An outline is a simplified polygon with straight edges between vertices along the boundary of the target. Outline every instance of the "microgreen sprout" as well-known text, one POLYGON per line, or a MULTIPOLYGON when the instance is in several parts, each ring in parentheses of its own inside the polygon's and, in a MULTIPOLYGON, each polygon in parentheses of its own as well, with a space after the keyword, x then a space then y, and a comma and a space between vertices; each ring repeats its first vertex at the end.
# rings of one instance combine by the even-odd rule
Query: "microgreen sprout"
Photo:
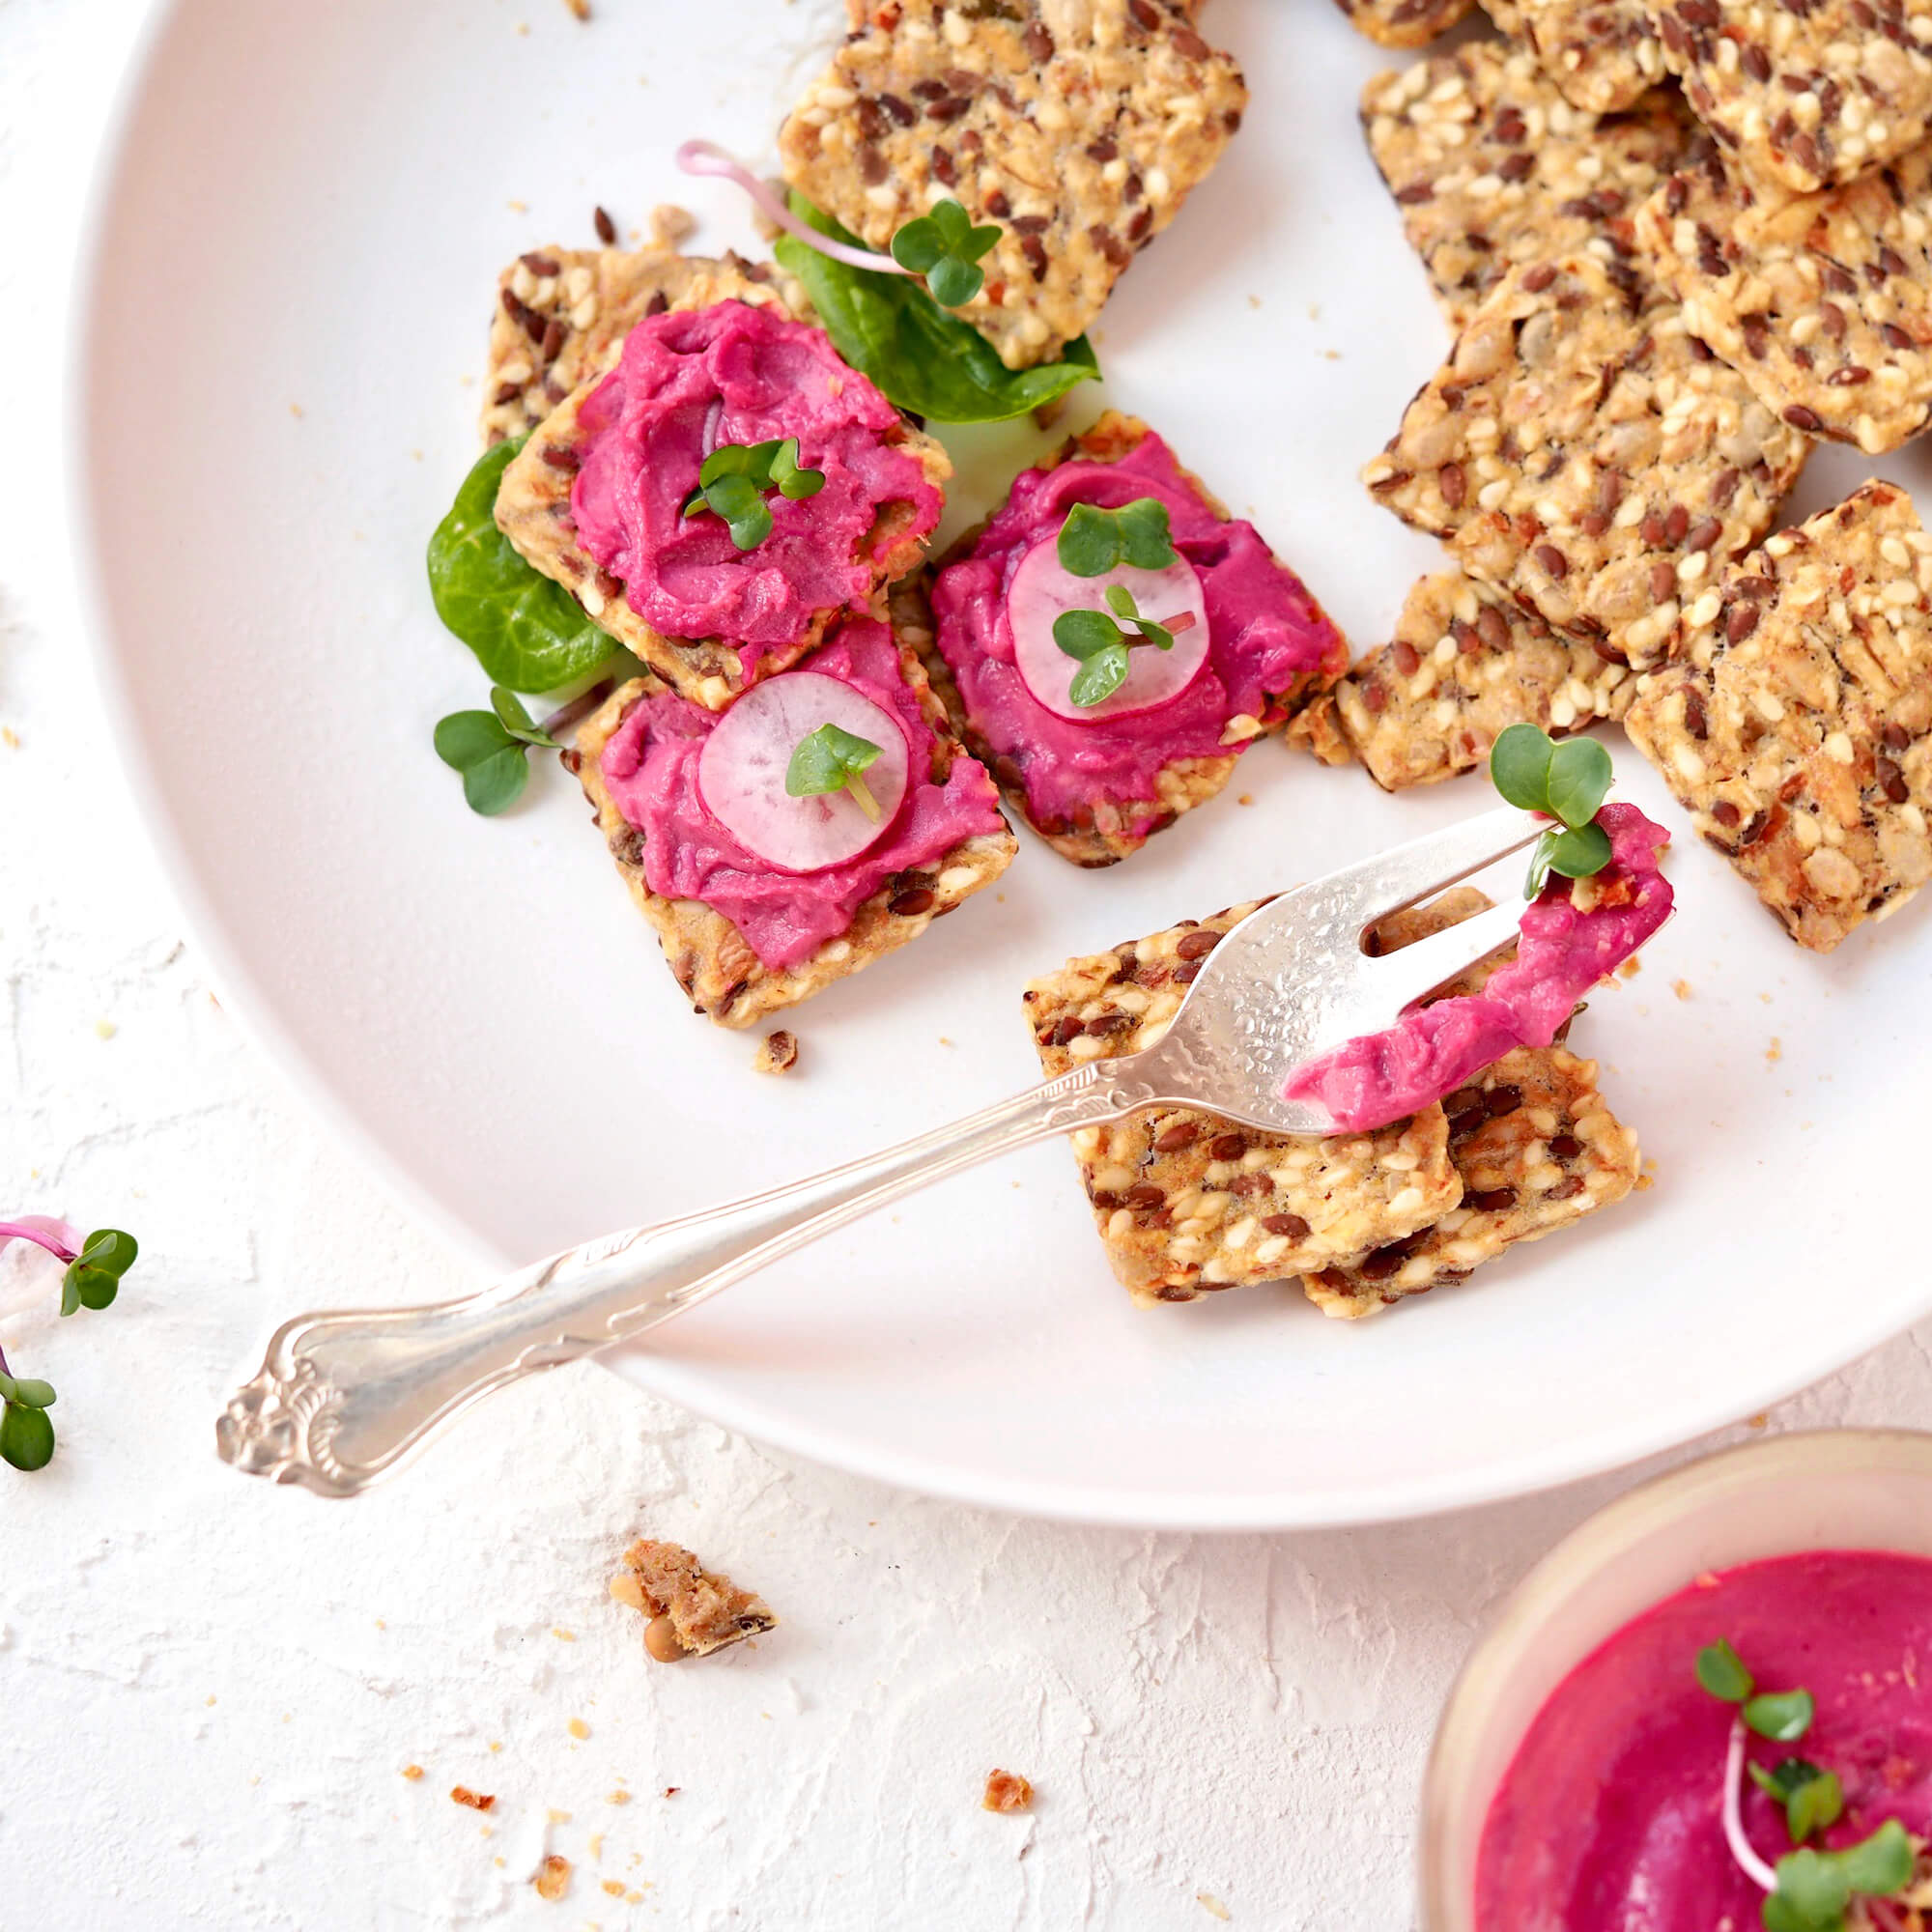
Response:
POLYGON ((533 723, 518 696, 501 687, 493 686, 491 693, 492 711, 471 710, 452 714, 440 721, 434 731, 434 748, 443 762, 461 774, 466 800, 478 814, 495 815, 506 810, 522 794, 529 779, 526 755, 528 749, 559 749, 557 741, 544 726, 533 723))
POLYGON ((981 291, 986 276, 978 264, 1001 239, 1002 231, 997 225, 975 226, 962 204, 951 199, 937 202, 928 213, 907 222, 895 233, 891 245, 892 258, 903 269, 924 277, 930 296, 945 308, 957 308, 973 300, 981 291))
POLYGON ((1111 511, 1090 503, 1076 503, 1068 513, 1057 540, 1057 559, 1069 574, 1083 578, 1100 577, 1123 565, 1148 570, 1164 570, 1179 560, 1171 539, 1168 508, 1157 499, 1147 497, 1111 511))
MULTIPOLYGON (((83 1309, 102 1311, 116 1300, 122 1278, 139 1255, 135 1238, 119 1230, 99 1229, 83 1236, 70 1224, 36 1214, 0 1221, 0 1247, 16 1238, 35 1243, 65 1264, 60 1313, 64 1318, 83 1309)), ((55 1432, 45 1412, 57 1400, 53 1385, 42 1379, 14 1377, 0 1350, 0 1461, 27 1473, 44 1467, 54 1453, 55 1432)))
POLYGON ((1611 840, 1596 820, 1613 780, 1610 756, 1602 745, 1584 736, 1556 743, 1537 725, 1525 723, 1510 725, 1496 739, 1491 753, 1491 780, 1505 800, 1522 810, 1542 813, 1557 821, 1534 847, 1524 896, 1535 899, 1552 871, 1572 879, 1596 875, 1611 861, 1611 840))
POLYGON ((1120 689, 1129 673, 1131 648, 1148 644, 1164 651, 1172 648, 1176 635, 1192 628, 1197 620, 1191 611, 1182 612, 1163 622, 1142 617, 1132 595, 1123 585, 1109 585, 1103 594, 1111 613, 1095 610, 1077 609, 1063 612, 1054 622, 1053 636, 1061 651, 1080 662, 1068 694, 1073 704, 1083 707, 1096 706, 1120 689))
POLYGON ((846 791, 869 820, 877 824, 883 815, 876 799, 865 781, 862 774, 880 756, 881 747, 828 722, 806 736, 794 749, 787 767, 785 788, 787 795, 798 798, 846 791))
POLYGON ((1906 1889, 1918 1864, 1915 1844, 1899 1820, 1888 1820, 1862 1841, 1834 1851, 1815 1849, 1805 1842, 1840 1820, 1845 1797, 1839 1777, 1804 1758, 1785 1758, 1769 1771, 1747 1758, 1749 1732, 1779 1742, 1795 1742, 1809 1730, 1816 1711, 1807 1690, 1760 1694, 1752 1675, 1728 1641, 1721 1639, 1698 1653, 1694 1670, 1699 1683, 1712 1696, 1736 1707, 1724 1771, 1723 1825, 1729 1849, 1741 1868, 1767 1893, 1761 1913, 1765 1932, 1845 1932, 1847 1910, 1855 1896, 1885 1898, 1906 1889), (1782 1809, 1794 1849, 1771 1865, 1753 1848, 1744 1829, 1740 1800, 1745 1774, 1782 1809))
POLYGON ((826 486, 824 471, 800 467, 798 440, 785 438, 748 445, 724 444, 712 451, 701 464, 698 485, 686 499, 682 512, 687 519, 710 511, 725 521, 734 546, 742 552, 756 548, 772 531, 773 518, 762 492, 774 488, 788 501, 810 497, 826 486))

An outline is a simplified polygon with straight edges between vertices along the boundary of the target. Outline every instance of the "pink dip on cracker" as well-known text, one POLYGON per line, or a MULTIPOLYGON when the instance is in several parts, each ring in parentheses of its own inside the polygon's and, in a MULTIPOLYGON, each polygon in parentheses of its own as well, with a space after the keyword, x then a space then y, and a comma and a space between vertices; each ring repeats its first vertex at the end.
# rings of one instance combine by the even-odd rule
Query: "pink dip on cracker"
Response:
MULTIPOLYGON (((1117 464, 1079 460, 1022 473, 967 555, 939 572, 932 593, 936 641, 952 673, 972 726, 991 756, 1012 759, 1021 776, 1029 812, 1039 823, 1065 820, 1096 794, 1148 801, 1148 823, 1160 816, 1156 775, 1178 760, 1224 756, 1246 747, 1222 741, 1230 722, 1242 715, 1266 724, 1280 716, 1280 701, 1314 678, 1338 676, 1347 667, 1347 644, 1301 581, 1277 560, 1250 523, 1220 519, 1180 469, 1165 440, 1151 432, 1117 464), (1054 544, 1070 508, 1081 501, 1113 510, 1148 497, 1167 505, 1173 545, 1200 580, 1211 638, 1206 659, 1186 688, 1152 707, 1079 721, 1055 714, 1035 696, 1018 668, 1007 600, 1022 562, 1040 546, 1054 544)), ((1070 656, 1065 664, 1069 684, 1077 667, 1070 656)))
POLYGON ((888 541, 930 532, 943 501, 916 458, 883 440, 902 418, 871 383, 842 362, 822 331, 786 319, 769 308, 728 299, 701 310, 666 312, 632 328, 613 370, 583 403, 578 420, 588 439, 570 495, 578 540, 594 561, 623 582, 627 602, 642 620, 667 636, 736 641, 748 675, 767 647, 796 645, 824 611, 865 606, 876 581, 868 547, 885 505, 911 503, 912 519, 888 541), (824 471, 826 485, 813 497, 792 501, 770 493, 773 531, 753 551, 739 552, 720 517, 683 515, 705 455, 724 444, 746 445, 796 437, 801 467, 824 471))
POLYGON ((721 717, 668 692, 641 699, 630 709, 603 752, 599 766, 612 801, 644 838, 642 861, 646 883, 661 897, 697 899, 731 921, 765 966, 777 972, 797 964, 849 928, 860 905, 898 872, 931 865, 975 836, 1003 830, 995 787, 982 766, 969 756, 956 755, 943 784, 929 777, 935 738, 902 671, 897 646, 886 626, 868 619, 846 623, 810 661, 810 672, 845 683, 891 716, 906 735, 910 779, 897 810, 864 853, 808 873, 784 869, 751 851, 706 809, 697 771, 705 741, 721 717))
POLYGON ((1412 1009, 1384 1033, 1358 1037, 1296 1069, 1287 1084, 1285 1096, 1324 1105, 1340 1130, 1360 1131, 1387 1124, 1444 1097, 1514 1047, 1548 1045, 1583 995, 1641 947, 1669 915, 1673 895, 1657 863, 1669 835, 1629 804, 1610 804, 1597 815, 1613 845, 1611 863, 1592 879, 1575 882, 1554 874, 1522 916, 1516 958, 1495 970, 1480 992, 1412 1009), (1584 894, 1587 911, 1572 902, 1573 884, 1584 894))

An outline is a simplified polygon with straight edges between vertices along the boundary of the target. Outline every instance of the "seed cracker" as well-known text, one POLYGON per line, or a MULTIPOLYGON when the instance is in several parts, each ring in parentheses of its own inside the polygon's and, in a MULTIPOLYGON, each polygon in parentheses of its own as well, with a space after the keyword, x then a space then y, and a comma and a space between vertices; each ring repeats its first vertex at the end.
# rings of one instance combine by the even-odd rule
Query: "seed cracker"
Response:
POLYGON ((1521 34, 1564 95, 1578 107, 1601 115, 1629 108, 1666 75, 1663 48, 1651 14, 1650 0, 1515 0, 1511 31, 1521 34))
POLYGON ((780 155, 786 181, 874 248, 885 249, 898 228, 941 199, 957 199, 977 224, 998 224, 1003 238, 983 262, 985 289, 956 313, 986 335, 1010 368, 1049 361, 1094 323, 1120 275, 1212 169, 1238 125, 1248 98, 1237 63, 1206 43, 1176 0, 1032 0, 1001 9, 944 6, 937 0, 894 0, 855 13, 855 31, 780 131, 780 155))
POLYGON ((643 1538, 625 1550, 619 1582, 627 1572, 640 1600, 637 1606, 652 1617, 668 1616, 684 1651, 703 1656, 776 1628, 779 1620, 759 1595, 737 1586, 727 1576, 706 1570, 694 1552, 668 1542, 643 1538))
POLYGON ((1624 274, 1636 272, 1632 217, 1690 144, 1691 127, 1675 91, 1656 90, 1629 113, 1605 118, 1571 104, 1527 47, 1491 41, 1474 43, 1371 80, 1362 98, 1362 120, 1372 155, 1402 213, 1405 231, 1428 270, 1442 306, 1459 329, 1510 267, 1588 253, 1624 274))
MULTIPOLYGON (((767 969, 729 919, 698 900, 663 898, 650 888, 643 869, 643 837, 624 816, 610 794, 599 766, 603 751, 634 703, 666 688, 649 676, 626 683, 582 725, 565 761, 575 770, 615 864, 635 901, 657 933, 668 963, 697 1012, 729 1029, 743 1029, 853 974, 918 937, 927 926, 998 879, 1013 857, 1018 843, 1009 830, 973 836, 929 868, 899 872, 858 906, 851 926, 793 967, 767 969)), ((954 757, 962 755, 915 654, 901 643, 901 666, 936 736, 931 777, 942 782, 954 757)))
POLYGON ((1461 1203, 1427 1229, 1378 1249, 1364 1260, 1306 1277, 1302 1285, 1311 1299, 1329 1317, 1353 1320, 1378 1313, 1398 1300, 1456 1282, 1518 1243, 1541 1238, 1628 1196, 1637 1182, 1640 1157, 1636 1135, 1613 1117, 1597 1087, 1597 1064, 1556 1046, 1514 1049, 1443 1102, 1450 1124, 1449 1151, 1463 1187, 1461 1203))
POLYGON ((1870 455, 1894 449, 1923 429, 1932 412, 1932 141, 1882 171, 1847 185, 1794 199, 1759 193, 1736 166, 1714 155, 1672 175, 1637 216, 1638 237, 1685 308, 1687 323, 1741 372, 1769 408, 1805 432, 1854 443, 1870 455))
POLYGON ((1932 0, 1651 0, 1668 65, 1680 75, 1691 105, 1752 179, 1789 192, 1804 193, 1853 179, 1905 153, 1932 131, 1932 0))
POLYGON ((1483 766, 1495 738, 1510 725, 1527 721, 1557 736, 1622 714, 1634 692, 1635 680, 1624 665, 1603 657, 1592 645, 1553 632, 1534 613, 1457 570, 1424 577, 1409 592, 1389 643, 1369 654, 1332 690, 1304 709, 1290 725, 1290 741, 1307 743, 1325 763, 1359 758, 1378 785, 1390 791, 1441 781, 1483 766))
POLYGON ((1335 0, 1356 30, 1380 44, 1396 47, 1420 47, 1445 34, 1472 10, 1476 0, 1335 0))
MULTIPOLYGON (((680 639, 659 632, 632 609, 617 579, 599 566, 578 542, 571 507, 571 487, 587 439, 578 413, 604 378, 620 346, 612 341, 601 361, 533 431, 505 470, 496 503, 496 522, 522 556, 573 593, 593 619, 681 695, 713 710, 723 709, 747 686, 792 666, 815 647, 845 613, 838 610, 818 611, 797 643, 760 648, 748 667, 742 647, 727 639, 680 639)), ((859 548, 880 588, 917 567, 924 555, 923 539, 912 531, 913 504, 888 501, 859 548)), ((696 310, 734 298, 792 313, 781 290, 746 277, 727 265, 719 273, 695 275, 668 307, 696 310)), ((951 462, 938 440, 900 419, 885 439, 918 460, 930 482, 942 491, 952 472, 951 462)))
POLYGON ((1741 379, 1690 333, 1675 303, 1643 300, 1601 264, 1583 255, 1512 270, 1478 311, 1443 367, 1412 401, 1394 439, 1363 473, 1372 494, 1406 522, 1443 539, 1464 571, 1538 610, 1548 623, 1644 668, 1668 656, 1680 629, 1683 600, 1701 597, 1715 569, 1760 539, 1802 469, 1810 439, 1774 416, 1741 379))
POLYGON ((1723 575, 1714 609, 1690 632, 1684 660, 1646 681, 1624 722, 1633 741, 1659 769, 1708 841, 1725 855, 1802 947, 1828 952, 1867 918, 1894 913, 1932 874, 1932 544, 1903 489, 1873 481, 1795 529, 1780 532, 1723 575))
MULTIPOLYGON (((1261 1133, 1192 1108, 1152 1108, 1109 1126, 1081 1129, 1071 1138, 1109 1264, 1138 1304, 1173 1302, 1352 1261, 1436 1221, 1461 1199, 1461 1184, 1449 1160, 1447 1117, 1434 1104, 1408 1121, 1360 1135, 1293 1137, 1261 1133)), ((1102 1055, 1140 1051, 1164 1035, 1200 963, 1222 933, 1256 907, 1250 903, 1066 965, 1028 985, 1024 1000, 1042 1067, 1050 1078, 1102 1055)))

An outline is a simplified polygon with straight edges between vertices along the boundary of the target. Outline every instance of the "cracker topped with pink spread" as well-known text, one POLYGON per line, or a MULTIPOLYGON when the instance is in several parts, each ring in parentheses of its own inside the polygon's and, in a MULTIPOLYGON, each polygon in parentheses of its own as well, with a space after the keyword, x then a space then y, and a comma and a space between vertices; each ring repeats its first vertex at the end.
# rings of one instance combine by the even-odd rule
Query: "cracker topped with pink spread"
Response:
POLYGON ((942 563, 932 582, 933 639, 927 662, 963 739, 990 767, 1006 798, 1055 849, 1080 866, 1112 865, 1224 787, 1239 754, 1347 668, 1347 642, 1301 581, 1277 559, 1251 525, 1232 518, 1146 424, 1110 412, 1047 465, 1017 476, 1003 506, 942 563), (1126 550, 1113 566, 1085 578, 1065 567, 1062 536, 1081 505, 1130 524, 1141 504, 1165 530, 1167 562, 1146 569, 1126 550), (1068 614, 1092 631, 1110 623, 1126 643, 1126 677, 1099 698, 1079 684, 1087 663, 1066 640, 1068 614), (1134 630, 1142 619, 1172 633, 1166 645, 1134 630))

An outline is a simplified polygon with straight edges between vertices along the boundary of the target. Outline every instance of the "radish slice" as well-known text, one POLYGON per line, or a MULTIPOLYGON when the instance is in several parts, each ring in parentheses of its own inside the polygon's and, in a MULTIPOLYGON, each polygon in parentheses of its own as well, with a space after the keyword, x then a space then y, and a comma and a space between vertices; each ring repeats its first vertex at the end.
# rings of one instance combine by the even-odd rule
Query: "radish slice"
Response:
POLYGON ((1087 724, 1151 709, 1176 697, 1192 683, 1207 659, 1210 641, 1204 589, 1196 570, 1182 558, 1159 572, 1124 565, 1097 578, 1080 578, 1065 570, 1058 560, 1057 532, 1029 551, 1014 574, 1007 604, 1018 669, 1031 694, 1055 716, 1087 724), (1170 651, 1144 644, 1131 648, 1128 676, 1120 689, 1096 706, 1075 706, 1068 693, 1080 663, 1060 648, 1052 634, 1056 619, 1069 610, 1108 610, 1103 593, 1116 583, 1126 587, 1143 616, 1167 625, 1185 613, 1195 621, 1177 636, 1170 651))
POLYGON ((903 728, 890 713, 850 686, 822 673, 801 670, 781 674, 756 684, 737 699, 708 735, 698 760, 698 786, 707 809, 734 837, 764 861, 787 870, 809 873, 857 857, 886 834, 908 788, 909 752, 903 728), (862 776, 881 813, 875 823, 847 791, 794 799, 785 790, 786 772, 799 742, 828 723, 880 747, 880 754, 862 776))

